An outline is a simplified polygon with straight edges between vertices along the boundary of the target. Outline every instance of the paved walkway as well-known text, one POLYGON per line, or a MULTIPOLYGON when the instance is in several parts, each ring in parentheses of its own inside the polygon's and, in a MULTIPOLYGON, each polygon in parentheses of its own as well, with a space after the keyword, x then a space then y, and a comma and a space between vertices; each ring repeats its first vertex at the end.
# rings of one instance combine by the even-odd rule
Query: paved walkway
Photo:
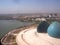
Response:
POLYGON ((20 45, 60 45, 60 39, 55 38, 51 37, 46 33, 38 33, 36 32, 36 28, 31 28, 27 29, 24 29, 26 30, 22 31, 17 35, 16 40, 17 44, 20 45))

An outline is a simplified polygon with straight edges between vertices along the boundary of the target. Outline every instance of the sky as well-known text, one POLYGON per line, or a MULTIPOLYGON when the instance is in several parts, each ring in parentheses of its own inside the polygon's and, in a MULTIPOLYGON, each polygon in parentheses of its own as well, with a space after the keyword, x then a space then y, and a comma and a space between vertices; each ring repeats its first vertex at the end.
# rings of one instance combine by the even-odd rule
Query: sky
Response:
POLYGON ((53 13, 51 12, 56 13, 60 13, 60 0, 0 0, 0 14, 2 14, 2 13, 4 14, 15 13, 13 14, 18 13, 53 13))

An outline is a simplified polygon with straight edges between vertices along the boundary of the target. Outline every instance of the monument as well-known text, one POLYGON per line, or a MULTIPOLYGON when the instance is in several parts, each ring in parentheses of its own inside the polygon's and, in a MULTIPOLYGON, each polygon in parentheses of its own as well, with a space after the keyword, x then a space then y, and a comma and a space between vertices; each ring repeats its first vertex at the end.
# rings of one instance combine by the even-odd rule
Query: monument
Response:
POLYGON ((47 30, 47 29, 49 25, 49 23, 45 21, 43 21, 38 25, 37 30, 37 32, 40 33, 44 33, 45 32, 46 34, 47 30))
POLYGON ((58 22, 54 22, 48 27, 47 31, 49 35, 56 38, 60 38, 60 23, 58 22))
POLYGON ((28 29, 26 29, 22 31, 17 35, 16 39, 17 45, 60 45, 60 38, 59 40, 60 34, 60 23, 56 22, 54 22, 51 24, 50 25, 46 22, 40 22, 42 23, 38 25, 40 26, 34 28, 32 27, 28 29), (43 33, 41 32, 43 31, 47 31, 47 33, 43 33), (56 37, 56 38, 55 39, 55 37, 56 37), (42 31, 41 31, 41 30, 42 30, 42 31))

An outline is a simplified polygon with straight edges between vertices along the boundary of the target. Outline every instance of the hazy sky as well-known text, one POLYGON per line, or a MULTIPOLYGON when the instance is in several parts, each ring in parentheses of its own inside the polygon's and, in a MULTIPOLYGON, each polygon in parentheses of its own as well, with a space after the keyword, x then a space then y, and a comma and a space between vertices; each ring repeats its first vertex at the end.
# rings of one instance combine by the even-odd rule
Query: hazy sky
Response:
POLYGON ((39 13, 44 12, 42 13, 47 12, 60 12, 60 0, 17 0, 19 1, 13 0, 0 0, 0 13, 39 13))

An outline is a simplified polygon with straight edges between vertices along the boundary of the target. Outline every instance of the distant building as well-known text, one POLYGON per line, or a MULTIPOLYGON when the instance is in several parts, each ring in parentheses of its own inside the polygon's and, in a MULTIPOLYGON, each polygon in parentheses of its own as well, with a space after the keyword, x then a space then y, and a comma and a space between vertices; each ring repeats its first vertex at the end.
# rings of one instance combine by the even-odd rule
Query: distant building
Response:
POLYGON ((39 21, 46 21, 46 19, 44 18, 37 18, 34 20, 39 21))

